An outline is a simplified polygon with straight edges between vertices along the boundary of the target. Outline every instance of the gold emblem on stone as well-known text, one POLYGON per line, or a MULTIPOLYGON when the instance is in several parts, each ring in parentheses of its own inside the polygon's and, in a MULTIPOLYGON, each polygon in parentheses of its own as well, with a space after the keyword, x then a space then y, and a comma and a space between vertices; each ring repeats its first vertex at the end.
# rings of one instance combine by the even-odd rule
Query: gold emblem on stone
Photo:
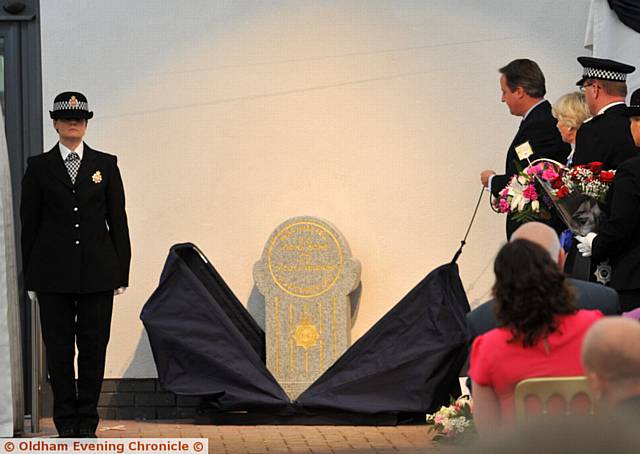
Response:
POLYGON ((102 180, 102 175, 100 171, 96 171, 92 176, 92 181, 96 184, 100 183, 102 180))
POLYGON ((311 323, 307 316, 295 327, 294 338, 297 346, 305 348, 305 350, 317 344, 317 342, 320 336, 317 329, 315 325, 311 323))

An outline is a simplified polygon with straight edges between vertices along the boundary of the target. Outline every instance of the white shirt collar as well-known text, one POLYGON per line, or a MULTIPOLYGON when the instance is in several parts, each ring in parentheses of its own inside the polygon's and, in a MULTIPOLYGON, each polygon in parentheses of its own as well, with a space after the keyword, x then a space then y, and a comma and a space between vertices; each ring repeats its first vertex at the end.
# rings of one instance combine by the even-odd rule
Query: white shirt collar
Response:
POLYGON ((546 101, 544 98, 543 98, 531 107, 523 116, 523 120, 526 119, 530 112, 542 103, 546 101))
POLYGON ((618 101, 609 104, 603 107, 597 114, 597 115, 601 115, 602 114, 608 109, 616 105, 623 104, 625 104, 624 101, 618 101))
POLYGON ((75 151, 78 155, 81 161, 83 157, 84 145, 82 141, 76 148, 75 150, 71 150, 61 143, 59 143, 59 147, 61 156, 63 160, 64 161, 71 152, 75 151))

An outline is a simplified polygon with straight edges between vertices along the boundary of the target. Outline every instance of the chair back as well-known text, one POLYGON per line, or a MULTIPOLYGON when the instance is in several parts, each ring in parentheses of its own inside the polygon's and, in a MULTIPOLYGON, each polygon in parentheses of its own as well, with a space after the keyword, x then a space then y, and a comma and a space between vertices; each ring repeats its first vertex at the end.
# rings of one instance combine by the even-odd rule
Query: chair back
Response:
POLYGON ((573 376, 569 377, 544 377, 532 378, 523 380, 516 385, 514 396, 516 414, 516 418, 518 422, 526 421, 528 414, 528 404, 529 398, 534 397, 538 399, 541 406, 541 416, 545 416, 550 414, 549 405, 552 400, 559 398, 564 402, 564 415, 568 416, 574 413, 572 404, 577 400, 588 400, 587 407, 587 411, 582 412, 590 415, 594 415, 594 400, 586 376, 573 376))

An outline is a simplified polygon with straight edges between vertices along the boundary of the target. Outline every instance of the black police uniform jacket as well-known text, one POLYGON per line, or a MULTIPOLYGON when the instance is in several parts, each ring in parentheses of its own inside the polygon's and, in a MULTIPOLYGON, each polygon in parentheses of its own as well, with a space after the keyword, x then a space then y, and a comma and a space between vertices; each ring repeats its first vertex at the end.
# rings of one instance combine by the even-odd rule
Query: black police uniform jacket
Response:
POLYGON ((115 156, 92 149, 85 144, 80 167, 74 185, 71 181, 57 144, 47 153, 29 158, 28 166, 22 181, 21 210, 22 232, 21 241, 26 290, 54 293, 94 293, 128 286, 128 281, 131 252, 123 185, 115 156))
POLYGON ((622 115, 626 107, 623 103, 608 108, 603 114, 594 117, 579 127, 576 136, 576 145, 573 160, 573 165, 586 164, 592 162, 602 162, 605 170, 617 169, 622 162, 637 155, 639 150, 635 145, 630 131, 629 118, 622 115))
MULTIPOLYGON (((508 184, 511 177, 517 173, 516 161, 523 168, 528 166, 528 160, 519 160, 515 148, 528 141, 534 153, 528 158, 532 161, 541 158, 551 159, 564 164, 570 151, 570 145, 563 142, 560 134, 556 126, 557 121, 552 115, 550 103, 545 100, 534 108, 521 123, 517 132, 508 150, 505 165, 505 175, 495 175, 492 179, 491 191, 493 196, 499 197, 499 192, 508 184)), ((506 228, 508 239, 520 224, 508 216, 506 228)), ((565 228, 560 219, 554 217, 548 224, 560 231, 565 228)))
POLYGON ((609 259, 612 267, 611 280, 611 287, 617 290, 630 290, 640 288, 640 155, 625 161, 618 167, 615 178, 607 195, 607 203, 605 209, 606 218, 600 227, 600 231, 592 243, 592 261, 599 262, 609 259))

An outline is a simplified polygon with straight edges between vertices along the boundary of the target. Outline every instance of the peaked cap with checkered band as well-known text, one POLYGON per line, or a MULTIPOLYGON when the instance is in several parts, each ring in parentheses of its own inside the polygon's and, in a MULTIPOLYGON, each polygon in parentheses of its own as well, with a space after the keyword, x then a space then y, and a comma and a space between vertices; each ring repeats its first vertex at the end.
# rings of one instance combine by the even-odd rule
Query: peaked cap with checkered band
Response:
POLYGON ((575 84, 581 87, 585 80, 590 79, 608 80, 613 81, 622 82, 626 81, 627 74, 631 73, 635 70, 634 66, 629 65, 612 60, 592 57, 578 57, 577 60, 583 67, 583 74, 581 79, 575 84))
POLYGON ((49 112, 52 119, 91 119, 93 116, 93 112, 89 111, 89 107, 87 99, 82 93, 76 92, 63 92, 56 96, 53 103, 53 110, 49 112))

